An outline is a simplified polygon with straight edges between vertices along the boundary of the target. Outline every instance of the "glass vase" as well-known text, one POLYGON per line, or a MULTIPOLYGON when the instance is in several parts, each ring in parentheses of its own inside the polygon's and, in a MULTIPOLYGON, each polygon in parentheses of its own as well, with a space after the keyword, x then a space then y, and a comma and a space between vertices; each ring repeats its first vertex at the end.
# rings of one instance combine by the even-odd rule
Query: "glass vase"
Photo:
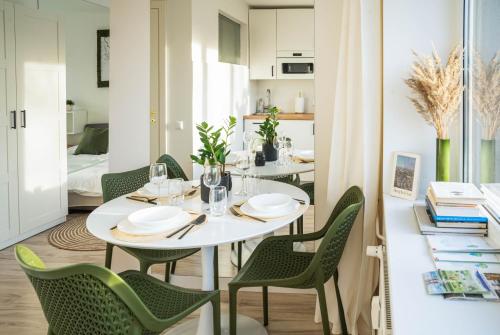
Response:
POLYGON ((495 182, 495 139, 489 140, 481 139, 480 156, 480 183, 491 183, 495 182))
POLYGON ((450 139, 441 139, 437 138, 436 141, 436 181, 441 181, 448 182, 450 179, 450 139))

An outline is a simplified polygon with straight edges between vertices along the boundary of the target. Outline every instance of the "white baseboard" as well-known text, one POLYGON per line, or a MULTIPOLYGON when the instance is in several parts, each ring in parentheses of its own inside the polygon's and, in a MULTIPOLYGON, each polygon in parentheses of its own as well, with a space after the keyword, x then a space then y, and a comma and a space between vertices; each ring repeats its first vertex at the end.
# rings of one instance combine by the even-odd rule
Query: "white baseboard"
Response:
POLYGON ((20 242, 24 240, 40 233, 66 221, 66 216, 64 216, 60 218, 49 222, 45 224, 35 228, 16 236, 4 241, 0 241, 0 250, 2 250, 10 246, 20 242))

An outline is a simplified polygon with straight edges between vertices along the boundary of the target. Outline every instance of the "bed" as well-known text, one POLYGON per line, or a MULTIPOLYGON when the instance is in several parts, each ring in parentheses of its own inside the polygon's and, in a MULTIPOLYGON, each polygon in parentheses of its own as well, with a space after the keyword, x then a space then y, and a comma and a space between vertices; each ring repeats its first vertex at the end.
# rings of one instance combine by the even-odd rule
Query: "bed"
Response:
MULTIPOLYGON (((101 178, 103 174, 108 173, 109 169, 109 153, 98 155, 88 155, 86 154, 74 155, 77 146, 72 146, 67 149, 68 179, 68 207, 72 209, 87 209, 96 207, 102 204, 102 197, 101 178)), ((90 124, 85 127, 100 128, 104 128, 109 126, 106 124, 90 124)))

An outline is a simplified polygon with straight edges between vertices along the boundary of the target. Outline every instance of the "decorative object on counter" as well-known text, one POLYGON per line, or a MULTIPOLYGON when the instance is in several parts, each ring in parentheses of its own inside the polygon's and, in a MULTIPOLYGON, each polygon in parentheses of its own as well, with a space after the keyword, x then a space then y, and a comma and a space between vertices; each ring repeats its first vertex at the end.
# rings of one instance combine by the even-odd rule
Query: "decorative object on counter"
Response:
POLYGON ((436 181, 449 181, 450 177, 450 151, 449 128, 451 124, 458 115, 458 107, 460 103, 463 90, 462 79, 463 70, 462 61, 462 55, 463 51, 461 47, 457 45, 452 51, 448 57, 446 65, 442 65, 441 59, 435 50, 431 56, 424 56, 414 52, 416 59, 412 67, 412 72, 410 76, 405 82, 409 88, 413 90, 414 96, 410 100, 424 120, 435 128, 437 133, 436 150, 436 181))
POLYGON ((66 111, 72 111, 75 104, 74 103, 72 100, 66 100, 66 111))
POLYGON ((257 151, 255 155, 255 166, 265 166, 265 157, 263 152, 261 151, 257 151))
POLYGON ((401 152, 395 152, 393 158, 392 177, 390 187, 390 195, 404 199, 415 200, 418 194, 418 187, 420 171, 420 156, 416 154, 401 152))
POLYGON ((271 108, 271 90, 269 89, 267 89, 264 103, 264 107, 263 109, 264 113, 269 113, 271 108))
POLYGON ((300 91, 299 90, 298 95, 295 99, 295 113, 303 113, 305 112, 304 108, 305 104, 305 102, 302 91, 300 91))
POLYGON ((497 51, 493 58, 487 64, 483 61, 481 55, 476 51, 474 55, 472 78, 472 99, 474 110, 482 129, 480 156, 480 183, 493 183, 495 180, 495 151, 496 141, 495 139, 497 131, 500 126, 500 52, 497 51))
POLYGON ((258 99, 256 107, 256 114, 260 114, 264 113, 264 101, 261 97, 260 99, 258 99))
MULTIPOLYGON (((204 166, 208 165, 212 166, 217 165, 221 165, 221 180, 219 185, 226 187, 227 191, 231 191, 232 187, 232 182, 230 172, 225 172, 225 166, 226 158, 230 153, 229 137, 233 134, 237 122, 235 116, 230 116, 223 126, 215 130, 214 131, 214 126, 209 126, 207 122, 196 125, 202 146, 198 151, 198 156, 194 155, 190 156, 193 162, 204 166)), ((201 177, 201 197, 202 201, 207 202, 209 201, 209 189, 203 182, 203 174, 201 177)))
POLYGON ((274 146, 274 142, 277 136, 276 129, 280 123, 277 119, 277 115, 279 112, 278 108, 275 106, 269 109, 269 114, 266 118, 264 122, 260 126, 259 131, 256 131, 257 134, 261 136, 261 137, 264 142, 262 145, 262 149, 264 153, 266 161, 276 161, 278 157, 278 151, 274 146))

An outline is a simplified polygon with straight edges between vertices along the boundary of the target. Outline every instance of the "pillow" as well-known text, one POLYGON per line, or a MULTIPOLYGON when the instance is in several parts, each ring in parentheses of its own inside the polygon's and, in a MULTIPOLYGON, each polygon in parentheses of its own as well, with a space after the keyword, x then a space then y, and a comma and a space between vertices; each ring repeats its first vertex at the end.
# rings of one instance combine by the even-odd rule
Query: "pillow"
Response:
POLYGON ((87 127, 84 132, 83 137, 74 154, 77 155, 82 154, 86 154, 95 155, 104 154, 108 152, 108 142, 109 128, 93 128, 87 127))

